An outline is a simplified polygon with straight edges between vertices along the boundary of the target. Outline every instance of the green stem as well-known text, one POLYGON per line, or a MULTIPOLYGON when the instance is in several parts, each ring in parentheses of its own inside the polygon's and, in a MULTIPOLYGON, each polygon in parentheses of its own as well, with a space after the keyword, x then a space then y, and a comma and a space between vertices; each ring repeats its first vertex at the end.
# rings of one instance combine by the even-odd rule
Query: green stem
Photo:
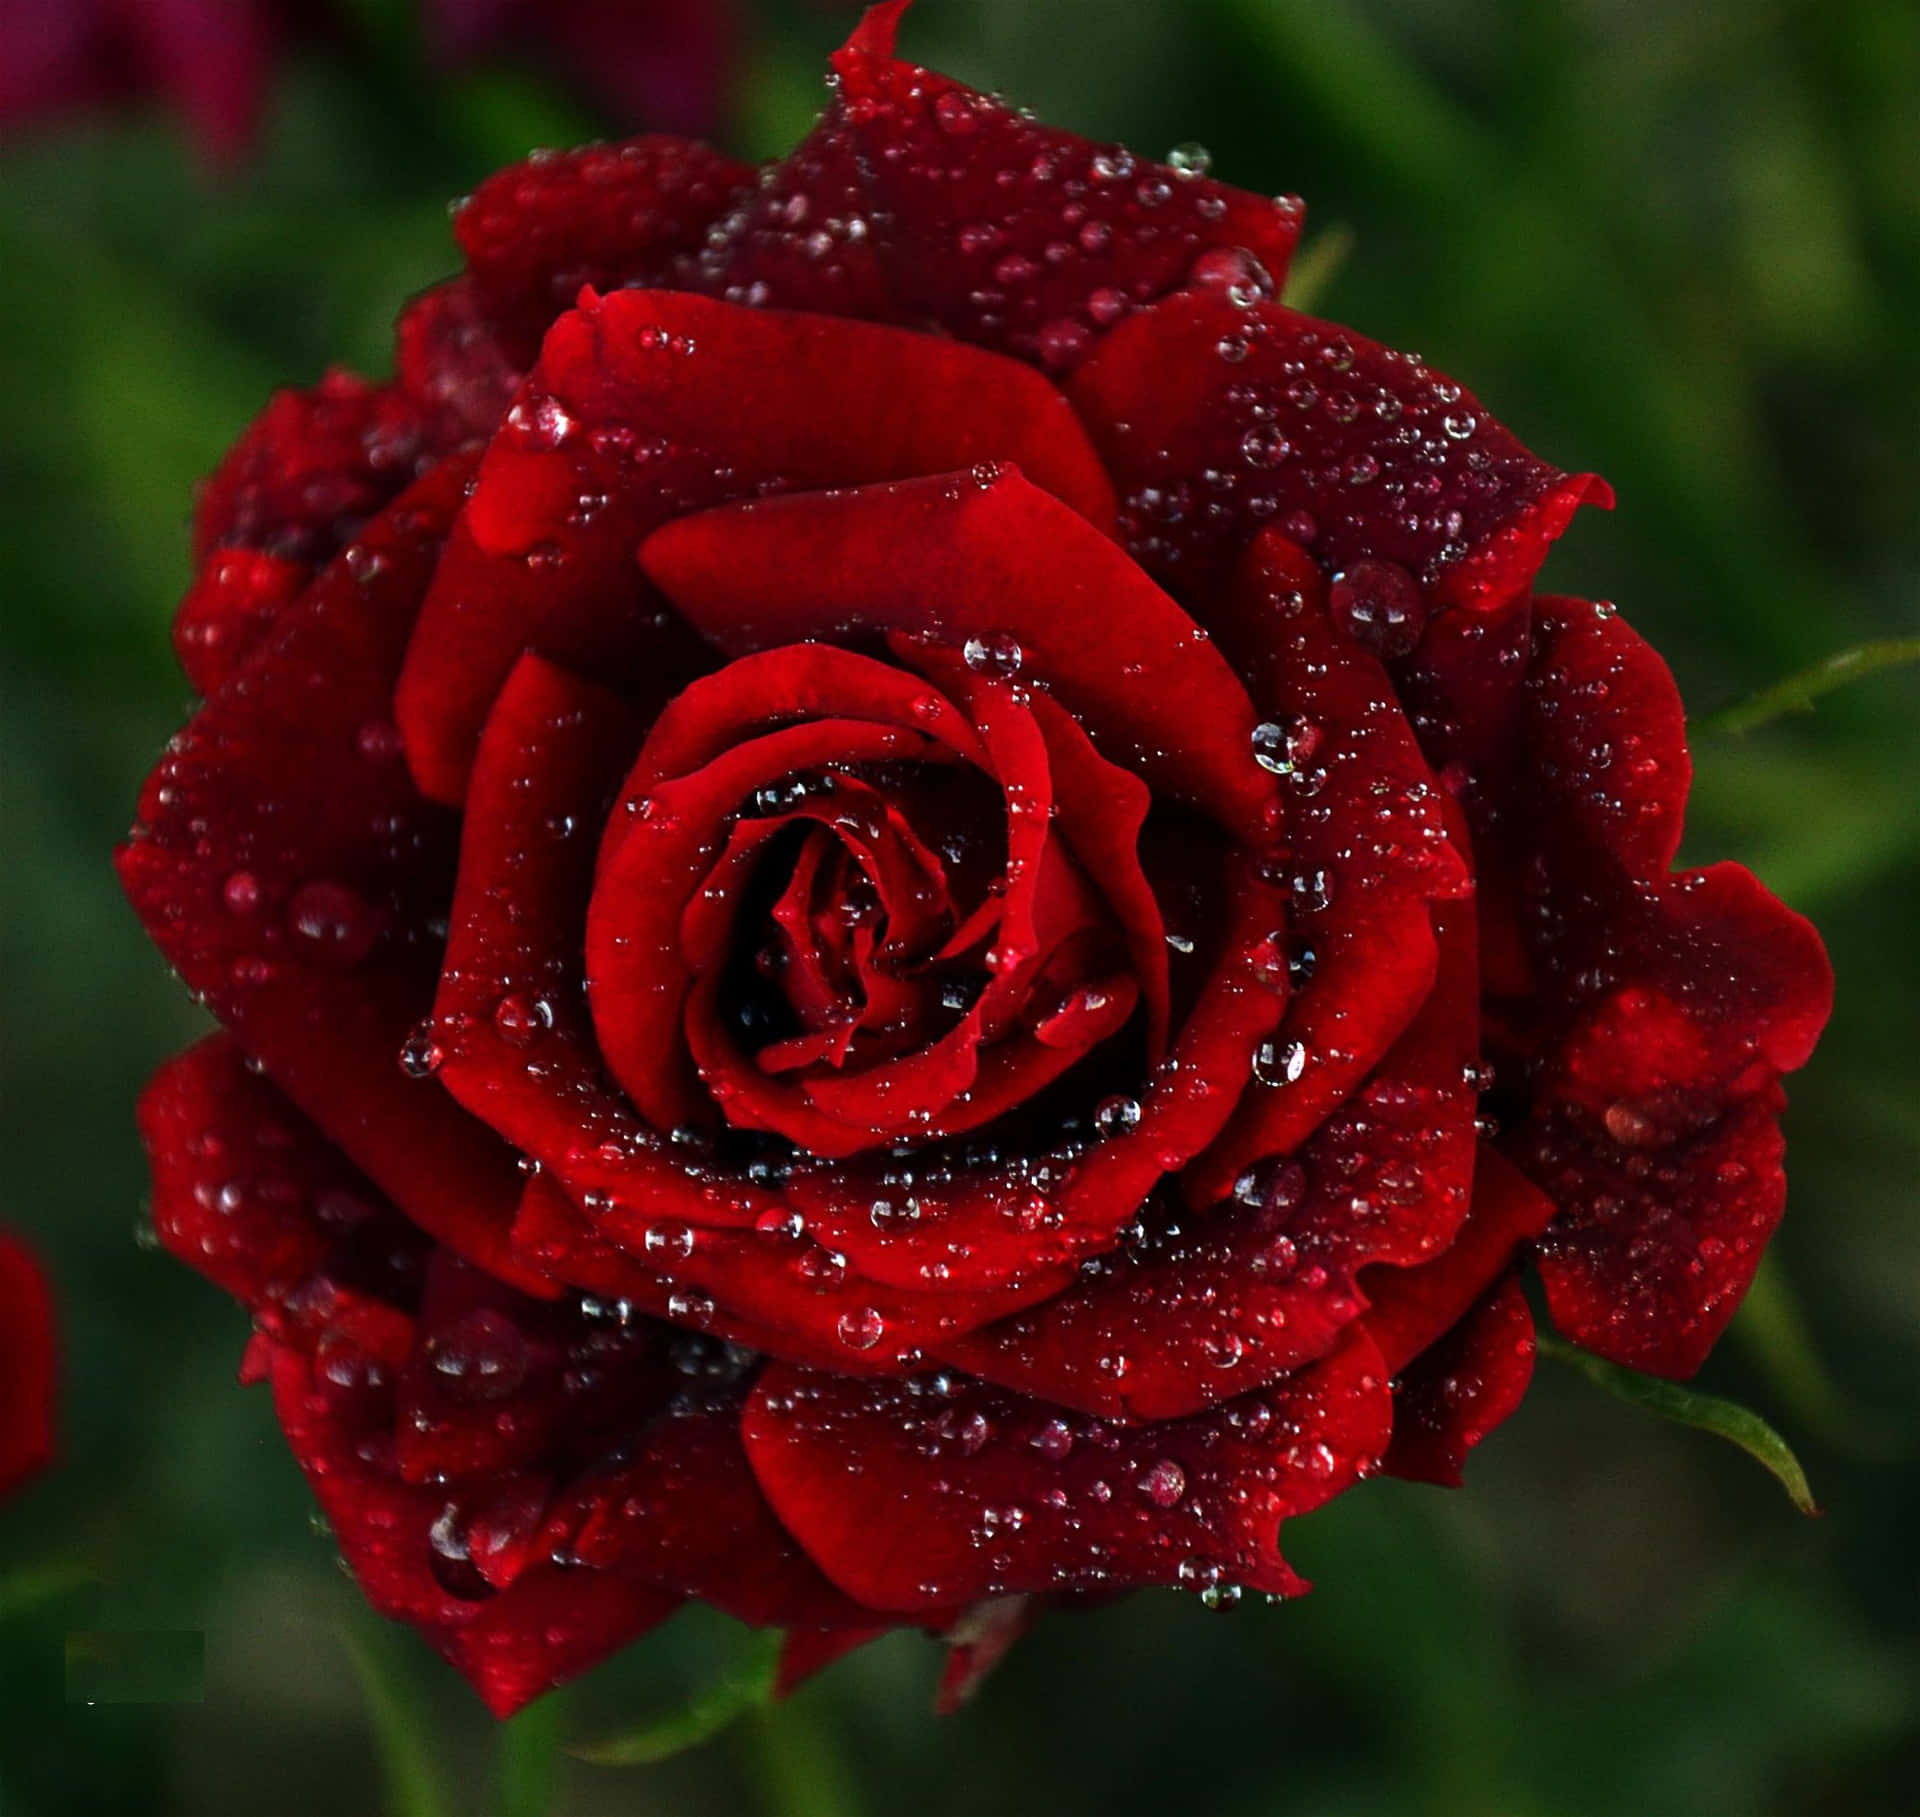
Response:
POLYGON ((613 1767, 654 1764, 709 1741, 751 1710, 764 1706, 770 1698, 783 1636, 775 1629, 757 1634, 743 1664, 692 1696, 685 1704, 625 1732, 573 1746, 567 1751, 590 1764, 613 1767))
POLYGON ((359 1681, 372 1723, 380 1761, 388 1817, 452 1817, 454 1808, 430 1746, 430 1729, 389 1637, 375 1632, 369 1619, 357 1618, 350 1624, 343 1623, 338 1631, 359 1681))
POLYGON ((1544 1331, 1538 1337, 1538 1353, 1568 1366, 1616 1398, 1675 1422, 1714 1434, 1744 1449, 1774 1475, 1800 1512, 1811 1515, 1819 1512, 1801 1465, 1783 1439, 1757 1414, 1731 1401, 1614 1364, 1544 1331))
POLYGON ((564 1693, 553 1690, 508 1720, 500 1731, 496 1760, 496 1817, 549 1817, 553 1810, 564 1720, 564 1693))
POLYGON ((1864 676, 1920 662, 1920 636, 1877 641, 1837 653, 1734 704, 1693 722, 1695 733, 1745 733, 1791 712, 1810 712, 1819 698, 1864 676))

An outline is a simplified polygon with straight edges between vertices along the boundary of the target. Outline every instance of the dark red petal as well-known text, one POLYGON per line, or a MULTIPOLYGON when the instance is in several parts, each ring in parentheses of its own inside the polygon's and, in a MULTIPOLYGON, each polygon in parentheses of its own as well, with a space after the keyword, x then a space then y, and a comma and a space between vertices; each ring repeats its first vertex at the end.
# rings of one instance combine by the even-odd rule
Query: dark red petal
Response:
POLYGON ((422 590, 470 467, 446 462, 365 530, 356 551, 333 565, 283 617, 270 640, 197 715, 147 783, 135 831, 117 855, 122 882, 149 932, 184 978, 292 1098, 422 1228, 506 1278, 540 1289, 506 1247, 518 1187, 511 1152, 429 1080, 404 1078, 396 1056, 430 1007, 441 942, 435 927, 451 896, 453 824, 412 789, 389 716, 392 684, 422 590))
POLYGON ((1064 1265, 1032 1263, 1019 1282, 992 1292, 910 1292, 860 1277, 843 1256, 809 1239, 784 1234, 785 1210, 777 1210, 763 1227, 744 1231, 693 1226, 662 1215, 654 1204, 616 1200, 585 1214, 544 1174, 527 1187, 517 1241, 544 1265, 599 1292, 625 1296, 679 1325, 722 1335, 786 1359, 856 1374, 893 1372, 920 1364, 930 1348, 1056 1291, 1071 1272, 1064 1265))
POLYGON ((831 1579, 870 1607, 914 1614, 948 1603, 1014 1594, 1218 1581, 1289 1595, 1303 1587, 1276 1549, 1280 1520, 1322 1504, 1375 1466, 1388 1440, 1387 1372, 1362 1339, 1264 1395, 1249 1396, 1198 1418, 1138 1429, 1116 1428, 961 1378, 860 1381, 774 1364, 761 1377, 742 1421, 748 1456, 776 1513, 831 1579))
POLYGON ((677 293, 628 291, 588 301, 551 330, 532 378, 484 461, 474 498, 451 544, 423 614, 396 703, 417 777, 435 799, 459 801, 484 713, 516 657, 529 647, 607 681, 633 683, 663 699, 698 670, 698 653, 634 571, 631 557, 645 535, 671 516, 769 489, 857 485, 943 471, 992 459, 1012 459, 1103 528, 1111 524, 1111 490, 1085 436, 1057 391, 1014 362, 927 336, 830 318, 756 311, 677 293))
POLYGON ((177 610, 172 634, 175 653, 194 690, 204 695, 214 693, 264 639, 281 612, 307 584, 313 570, 305 563, 245 548, 218 548, 210 553, 177 610))
POLYGON ((1393 1438, 1383 1465, 1389 1474, 1450 1487, 1459 1487, 1466 1454, 1519 1407, 1531 1379, 1536 1344, 1532 1316, 1516 1274, 1508 1274, 1479 1299, 1455 1327, 1405 1368, 1396 1383, 1393 1438))
POLYGON ((584 285, 606 290, 662 281, 677 257, 692 251, 754 171, 702 144, 665 135, 648 135, 615 144, 596 144, 561 153, 543 153, 492 174, 455 213, 455 230, 468 261, 473 285, 488 314, 504 326, 514 358, 529 365, 548 325, 574 302, 584 285))
POLYGON ((1362 1287, 1371 1304, 1364 1323, 1388 1366, 1396 1372, 1436 1342, 1461 1318, 1475 1299, 1508 1267, 1518 1246, 1537 1235, 1554 1215, 1554 1204, 1497 1151, 1483 1145, 1476 1161, 1472 1207, 1450 1248, 1421 1266, 1372 1268, 1362 1276, 1362 1287))
POLYGON ((828 1582, 772 1514, 745 1456, 735 1403, 720 1401, 668 1412, 645 1432, 631 1460, 588 1474, 555 1503, 545 1532, 553 1548, 581 1567, 697 1596, 749 1624, 809 1627, 869 1623, 873 1616, 828 1582))
POLYGON ((892 59, 893 21, 877 8, 833 61, 874 224, 875 253, 894 298, 962 339, 1005 349, 1059 371, 1075 365, 1121 315, 1190 281, 1203 254, 1239 254, 1234 267, 1271 295, 1284 279, 1303 215, 1298 200, 1264 198, 1037 123, 944 75, 892 59))
POLYGON ((1516 1156, 1559 1206, 1558 1216, 1539 1244, 1539 1267, 1553 1321, 1574 1341, 1619 1363, 1666 1376, 1685 1377, 1697 1370, 1740 1304, 1785 1205, 1784 1142, 1777 1126, 1785 1095, 1773 1085, 1695 1133, 1622 1143, 1605 1125, 1571 1111, 1549 1112, 1515 1141, 1516 1156))
POLYGON ((680 1607, 679 1596, 603 1573, 532 1564, 505 1591, 468 1600, 443 1587, 431 1571, 431 1530, 447 1508, 447 1491, 406 1484, 378 1463, 378 1425, 345 1415, 339 1390, 329 1391, 316 1368, 300 1352, 275 1344, 270 1356, 277 1417, 358 1583, 377 1611, 415 1626, 471 1683, 493 1712, 502 1717, 645 1632, 680 1607))
POLYGON ((238 545, 317 567, 337 553, 366 521, 408 486, 436 451, 427 445, 427 425, 418 406, 396 385, 372 385, 350 373, 336 369, 311 390, 278 392, 202 487, 194 516, 194 556, 202 564, 218 548, 238 545))
POLYGON ((137 1118, 151 1173, 153 1226, 167 1250, 255 1312, 279 1304, 317 1270, 344 1229, 361 1220, 378 1200, 344 1155, 299 1114, 275 1085, 249 1067, 233 1039, 219 1032, 167 1062, 140 1095, 137 1118))
POLYGON ((56 1339, 51 1291, 35 1257, 15 1236, 0 1230, 0 1496, 8 1495, 46 1466, 53 1456, 57 1389, 56 1339))
POLYGON ((503 346, 500 328, 485 307, 472 276, 461 275, 433 287, 412 299, 401 312, 396 329, 396 375, 399 385, 424 413, 437 446, 457 447, 494 433, 524 375, 525 363, 503 346))
POLYGON ((1242 306, 1198 289, 1172 297, 1116 328, 1072 382, 1071 393, 1122 493, 1122 533, 1135 557, 1185 601, 1204 600, 1226 580, 1245 545, 1263 522, 1281 528, 1331 572, 1361 560, 1396 564, 1432 590, 1436 602, 1491 607, 1525 587, 1580 502, 1611 503, 1611 491, 1593 475, 1569 477, 1531 454, 1467 392, 1418 362, 1344 329, 1264 301, 1242 306))
POLYGON ((947 1347, 941 1355, 992 1382, 1108 1417, 1157 1420, 1192 1414, 1325 1354, 1367 1303, 1354 1278, 1366 1262, 1418 1263, 1446 1248, 1467 1214, 1474 1162, 1476 1101, 1464 1071, 1478 1054, 1472 916, 1451 902, 1442 911, 1440 982, 1364 1088, 1304 1143, 1295 1161, 1252 1168, 1236 1184, 1234 1201, 1180 1216, 1176 1226, 1089 1265, 1071 1287, 1048 1303, 947 1347))
POLYGON ((875 256, 873 223, 844 109, 835 100, 811 132, 785 158, 762 167, 752 188, 738 194, 729 210, 710 228, 700 251, 677 262, 670 277, 674 287, 716 296, 736 304, 806 311, 839 317, 906 323, 912 316, 892 298, 875 256))
POLYGON ((986 468, 898 484, 729 506, 680 519, 651 535, 641 552, 644 569, 703 633, 733 656, 809 638, 835 639, 882 630, 918 633, 955 648, 974 638, 1012 637, 1023 651, 1022 677, 1040 679, 1073 712, 1109 759, 1138 771, 1160 792, 1195 804, 1247 838, 1268 833, 1272 790, 1251 754, 1252 710, 1233 672, 1186 615, 1083 519, 1012 468, 986 468), (902 548, 916 551, 910 570, 900 566, 902 548))
POLYGON ((496 703, 478 758, 433 1029, 446 1054, 439 1076, 451 1095, 581 1196, 617 1194, 647 1203, 660 1218, 749 1223, 775 1199, 736 1180, 716 1194, 608 1083, 584 997, 580 951, 594 877, 595 834, 639 736, 637 717, 618 697, 534 656, 523 657, 496 703))
POLYGON ((1286 873, 1293 881, 1293 943, 1313 955, 1310 975, 1297 987, 1276 1040, 1300 1062, 1287 1084, 1252 1091, 1219 1144, 1184 1184, 1193 1203, 1220 1199, 1247 1165, 1294 1149, 1358 1084, 1407 1025, 1432 987, 1438 961, 1430 905, 1456 899, 1472 888, 1469 870, 1448 834, 1445 795, 1436 787, 1378 658, 1332 626, 1312 564, 1294 544, 1267 532, 1250 549, 1221 614, 1218 637, 1246 680, 1265 724, 1277 729, 1274 760, 1291 766, 1285 780, 1293 794, 1286 873))

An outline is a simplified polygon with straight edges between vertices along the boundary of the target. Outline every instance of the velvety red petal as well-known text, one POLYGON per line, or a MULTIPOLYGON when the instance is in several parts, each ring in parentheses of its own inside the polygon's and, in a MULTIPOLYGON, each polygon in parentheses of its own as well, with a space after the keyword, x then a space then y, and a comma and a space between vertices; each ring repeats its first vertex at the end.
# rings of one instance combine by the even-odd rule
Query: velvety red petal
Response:
POLYGON ((1394 1430, 1383 1468, 1391 1475, 1457 1488, 1467 1453, 1519 1407, 1531 1380, 1535 1350, 1533 1319, 1517 1276, 1509 1274, 1479 1299, 1455 1328, 1403 1369, 1395 1386, 1394 1430))
POLYGON ((397 386, 372 384, 338 369, 310 390, 278 392, 201 488, 194 516, 195 563, 203 562, 217 549, 238 545, 316 567, 337 553, 366 521, 410 485, 436 451, 427 443, 427 425, 418 406, 397 386))
POLYGON ((1593 475, 1569 477, 1527 451, 1470 393, 1420 363, 1347 330, 1264 301, 1240 305, 1214 291, 1194 290, 1172 297, 1116 328, 1072 381, 1071 393, 1122 493, 1122 536, 1139 561, 1184 601, 1203 601, 1226 580, 1245 545, 1263 523, 1279 527, 1331 572, 1360 561, 1393 563, 1430 590, 1436 602, 1490 607, 1524 589, 1579 502, 1611 503, 1610 490, 1593 475))
POLYGON ((692 251, 754 171, 702 144, 665 135, 647 135, 619 143, 590 145, 566 152, 540 154, 494 173, 460 205, 453 220, 479 299, 508 336, 509 352, 523 367, 532 362, 546 328, 588 285, 604 290, 661 282, 679 256, 692 251))
POLYGON ((1276 1549, 1281 1519, 1320 1505, 1375 1467, 1389 1436, 1387 1372, 1363 1339, 1265 1394, 1249 1396, 1198 1418, 1143 1428, 1117 1428, 959 1377, 862 1382, 774 1364, 762 1375, 742 1421, 749 1459, 776 1513, 831 1579, 868 1606, 912 1614, 946 1603, 1021 1593, 1118 1589, 1147 1584, 1225 1582, 1287 1595, 1303 1587, 1276 1549))
POLYGON ((1681 1378, 1697 1370, 1737 1309, 1785 1206, 1784 1146, 1777 1123, 1785 1095, 1774 1085, 1697 1131, 1646 1141, 1632 1128, 1627 1143, 1615 1139, 1608 1125, 1570 1111, 1548 1112, 1515 1142, 1515 1155, 1555 1201, 1560 1212, 1539 1244, 1539 1268, 1553 1321, 1574 1341, 1628 1367, 1681 1378))
POLYGON ((1273 790, 1251 755, 1252 710, 1231 669, 1185 614, 1087 522, 1014 469, 1002 466, 850 491, 733 505, 682 518, 651 535, 640 553, 644 569, 704 634, 733 656, 809 638, 837 639, 884 630, 923 634, 955 647, 972 638, 1012 637, 1022 650, 1021 676, 1046 683, 1110 760, 1137 771, 1158 791, 1196 805, 1248 839, 1269 833, 1273 790), (899 564, 902 547, 916 551, 910 570, 899 564))
POLYGON ((435 799, 460 800, 473 746, 493 695, 522 650, 530 647, 604 680, 632 683, 663 699, 699 671, 698 652, 631 565, 644 535, 672 516, 765 490, 867 484, 1010 458, 1102 527, 1111 523, 1111 488, 1060 394, 1016 363, 928 336, 830 318, 749 310, 680 293, 629 291, 589 300, 550 331, 537 368, 482 465, 479 485, 429 596, 396 704, 417 777, 435 799))
POLYGON ((413 790, 390 718, 392 684, 420 596, 470 469, 458 461, 443 464, 365 530, 358 545, 316 581, 261 648, 180 735, 142 792, 139 823, 117 857, 123 884, 149 932, 180 973, 298 1105, 422 1228, 505 1277, 539 1288, 506 1247, 518 1187, 511 1152, 428 1079, 405 1077, 398 1056, 431 1005, 441 941, 436 927, 452 893, 454 825, 413 790))
POLYGON ((1292 883, 1292 938, 1303 972, 1276 1040, 1288 1059, 1284 1082, 1251 1091, 1218 1146, 1184 1184, 1193 1203, 1217 1200, 1248 1165, 1295 1148, 1360 1082, 1407 1025, 1432 987, 1439 956, 1432 930, 1432 905, 1458 898, 1472 887, 1468 868, 1447 832, 1446 797, 1434 782, 1379 659, 1333 627, 1313 566, 1296 546, 1269 532, 1250 549, 1220 616, 1218 637, 1250 687, 1292 799, 1283 872, 1292 883))
POLYGON ((313 570, 305 563, 245 548, 217 548, 209 554, 177 610, 171 634, 176 655, 193 688, 203 695, 214 693, 266 637, 283 609, 305 588, 313 570))
POLYGON ((52 1294, 39 1264, 27 1247, 13 1235, 0 1231, 0 1496, 8 1495, 47 1465, 54 1453, 57 1392, 57 1356, 52 1294))
POLYGON ((1460 1319, 1476 1298, 1509 1266, 1518 1246, 1537 1236, 1555 1214, 1554 1204, 1496 1149, 1482 1145, 1473 1174, 1473 1205, 1450 1247, 1419 1267, 1370 1268, 1362 1277, 1362 1288, 1371 1303, 1364 1324, 1390 1368, 1397 1372, 1436 1342, 1460 1319))
POLYGON ((420 293, 403 308, 396 329, 396 379, 424 413, 436 444, 455 448, 495 432, 524 375, 525 362, 510 353, 471 276, 463 274, 420 293))
POLYGON ((331 1387, 307 1356, 275 1345, 271 1365, 276 1414, 362 1592, 379 1612, 415 1626, 472 1684, 494 1714, 502 1717, 647 1631, 681 1606, 678 1595, 607 1574, 534 1564, 499 1594, 455 1595, 432 1573, 432 1530, 449 1507, 446 1490, 406 1484, 378 1463, 377 1423, 345 1414, 351 1392, 331 1387))
POLYGON ((699 251, 678 261, 671 274, 672 285, 743 305, 807 311, 837 317, 908 323, 914 314, 894 300, 875 255, 873 221, 846 112, 836 99, 810 133, 786 157, 762 167, 753 186, 742 192, 709 230, 699 251))
POLYGON ((890 10, 877 7, 833 61, 844 117, 851 127, 881 270, 895 299, 962 339, 1007 350, 1058 371, 1076 365, 1124 313, 1206 273, 1205 257, 1231 258, 1234 269, 1271 295, 1283 280, 1303 219, 1298 200, 1261 197, 1027 119, 1011 107, 935 72, 894 59, 890 10))

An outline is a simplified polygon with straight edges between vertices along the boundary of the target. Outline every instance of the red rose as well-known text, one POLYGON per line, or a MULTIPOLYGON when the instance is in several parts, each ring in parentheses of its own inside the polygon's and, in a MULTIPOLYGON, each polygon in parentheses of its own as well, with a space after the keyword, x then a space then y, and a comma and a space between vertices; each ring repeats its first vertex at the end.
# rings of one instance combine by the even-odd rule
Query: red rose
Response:
POLYGON ((53 1453, 56 1360, 52 1301, 46 1280, 32 1253, 14 1237, 0 1231, 0 1496, 7 1495, 46 1466, 53 1453))
POLYGON ((891 54, 901 3, 876 8, 836 60, 837 99, 805 145, 759 173, 660 138, 539 159, 489 180, 458 217, 468 268, 403 314, 397 379, 278 396, 206 488, 178 648, 208 701, 151 778, 121 872, 156 941, 227 1028, 164 1070, 142 1105, 163 1239, 253 1310, 249 1355, 369 1597, 424 1631, 504 1712, 696 1597, 791 1633, 790 1676, 896 1623, 953 1636, 956 1686, 1004 1646, 1036 1599, 1162 1584, 1293 1592, 1277 1528, 1380 1467, 1443 1481, 1525 1390, 1533 1333, 1514 1265, 1530 1249, 1560 1327, 1610 1358, 1684 1375, 1727 1323, 1782 1207, 1778 1076, 1807 1059, 1831 996, 1819 939, 1737 867, 1671 873, 1689 765, 1668 672, 1610 608, 1530 594, 1545 547, 1602 482, 1555 471, 1425 364, 1276 302, 1300 211, 1049 129, 891 54))

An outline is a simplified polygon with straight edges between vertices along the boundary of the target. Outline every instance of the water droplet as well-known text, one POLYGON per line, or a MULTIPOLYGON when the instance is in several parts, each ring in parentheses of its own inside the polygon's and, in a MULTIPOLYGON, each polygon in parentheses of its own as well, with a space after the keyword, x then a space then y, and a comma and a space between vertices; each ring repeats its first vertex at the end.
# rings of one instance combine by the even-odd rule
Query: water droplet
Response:
POLYGON ((432 1077, 445 1061, 445 1050, 435 1039, 433 1025, 430 1018, 416 1025, 406 1038, 399 1051, 398 1062, 401 1069, 410 1079, 423 1080, 432 1077))
POLYGON ((1196 142, 1182 142, 1169 152, 1166 161, 1169 167, 1183 175, 1196 176, 1205 176, 1212 167, 1212 155, 1205 146, 1196 142))
POLYGON ((361 963, 372 949, 379 932, 378 917, 359 894, 345 885, 325 879, 304 884, 289 901, 286 920, 289 931, 326 964, 347 970, 361 963))
POLYGON ((1387 659, 1407 655, 1419 644, 1427 623, 1428 609, 1416 579, 1405 568, 1390 562, 1363 557, 1334 576, 1329 591, 1329 611, 1334 623, 1356 642, 1387 659))
POLYGON ((516 992, 502 997, 495 1007, 492 1018, 493 1026, 501 1039, 513 1047, 526 1047, 554 1025, 553 1006, 546 1000, 516 992))
POLYGON ((456 1400, 469 1403, 491 1403, 511 1398, 525 1383, 530 1357, 525 1337, 509 1319, 493 1309, 481 1307, 470 1311, 445 1329, 430 1336, 424 1347, 426 1358, 441 1389, 456 1400))
POLYGON ((1267 267, 1251 252, 1239 247, 1213 247, 1201 253, 1188 270, 1189 286, 1220 292, 1231 303, 1243 307, 1275 296, 1275 286, 1267 267))
POLYGON ((838 1339, 849 1348, 861 1352, 872 1350, 880 1341, 886 1328, 882 1315, 871 1306, 842 1314, 836 1326, 838 1339))
POLYGON ((1009 635, 1003 633, 987 637, 970 638, 964 644, 962 654, 967 666, 978 673, 998 678, 1006 678, 1018 673, 1024 661, 1024 653, 1020 644, 1009 635))
POLYGON ((262 892, 257 879, 252 873, 244 870, 237 870, 229 875, 223 887, 223 900, 228 910, 237 915, 249 915, 256 911, 260 904, 262 892))
POLYGON ((1165 1509, 1174 1507, 1184 1498, 1187 1486, 1185 1473, 1179 1464, 1170 1459, 1160 1459, 1150 1466, 1140 1479, 1138 1485, 1140 1492, 1156 1506, 1165 1509))
POLYGON ((1142 1107, 1136 1099, 1122 1095, 1114 1095, 1103 1100, 1094 1108, 1093 1119, 1095 1130, 1102 1139, 1111 1139, 1132 1134, 1142 1120, 1142 1107))
POLYGON ((1304 1072, 1307 1060, 1307 1050, 1301 1041, 1270 1038, 1256 1048, 1252 1061, 1252 1071, 1256 1080, 1263 1085, 1276 1088, 1297 1082, 1304 1072))

